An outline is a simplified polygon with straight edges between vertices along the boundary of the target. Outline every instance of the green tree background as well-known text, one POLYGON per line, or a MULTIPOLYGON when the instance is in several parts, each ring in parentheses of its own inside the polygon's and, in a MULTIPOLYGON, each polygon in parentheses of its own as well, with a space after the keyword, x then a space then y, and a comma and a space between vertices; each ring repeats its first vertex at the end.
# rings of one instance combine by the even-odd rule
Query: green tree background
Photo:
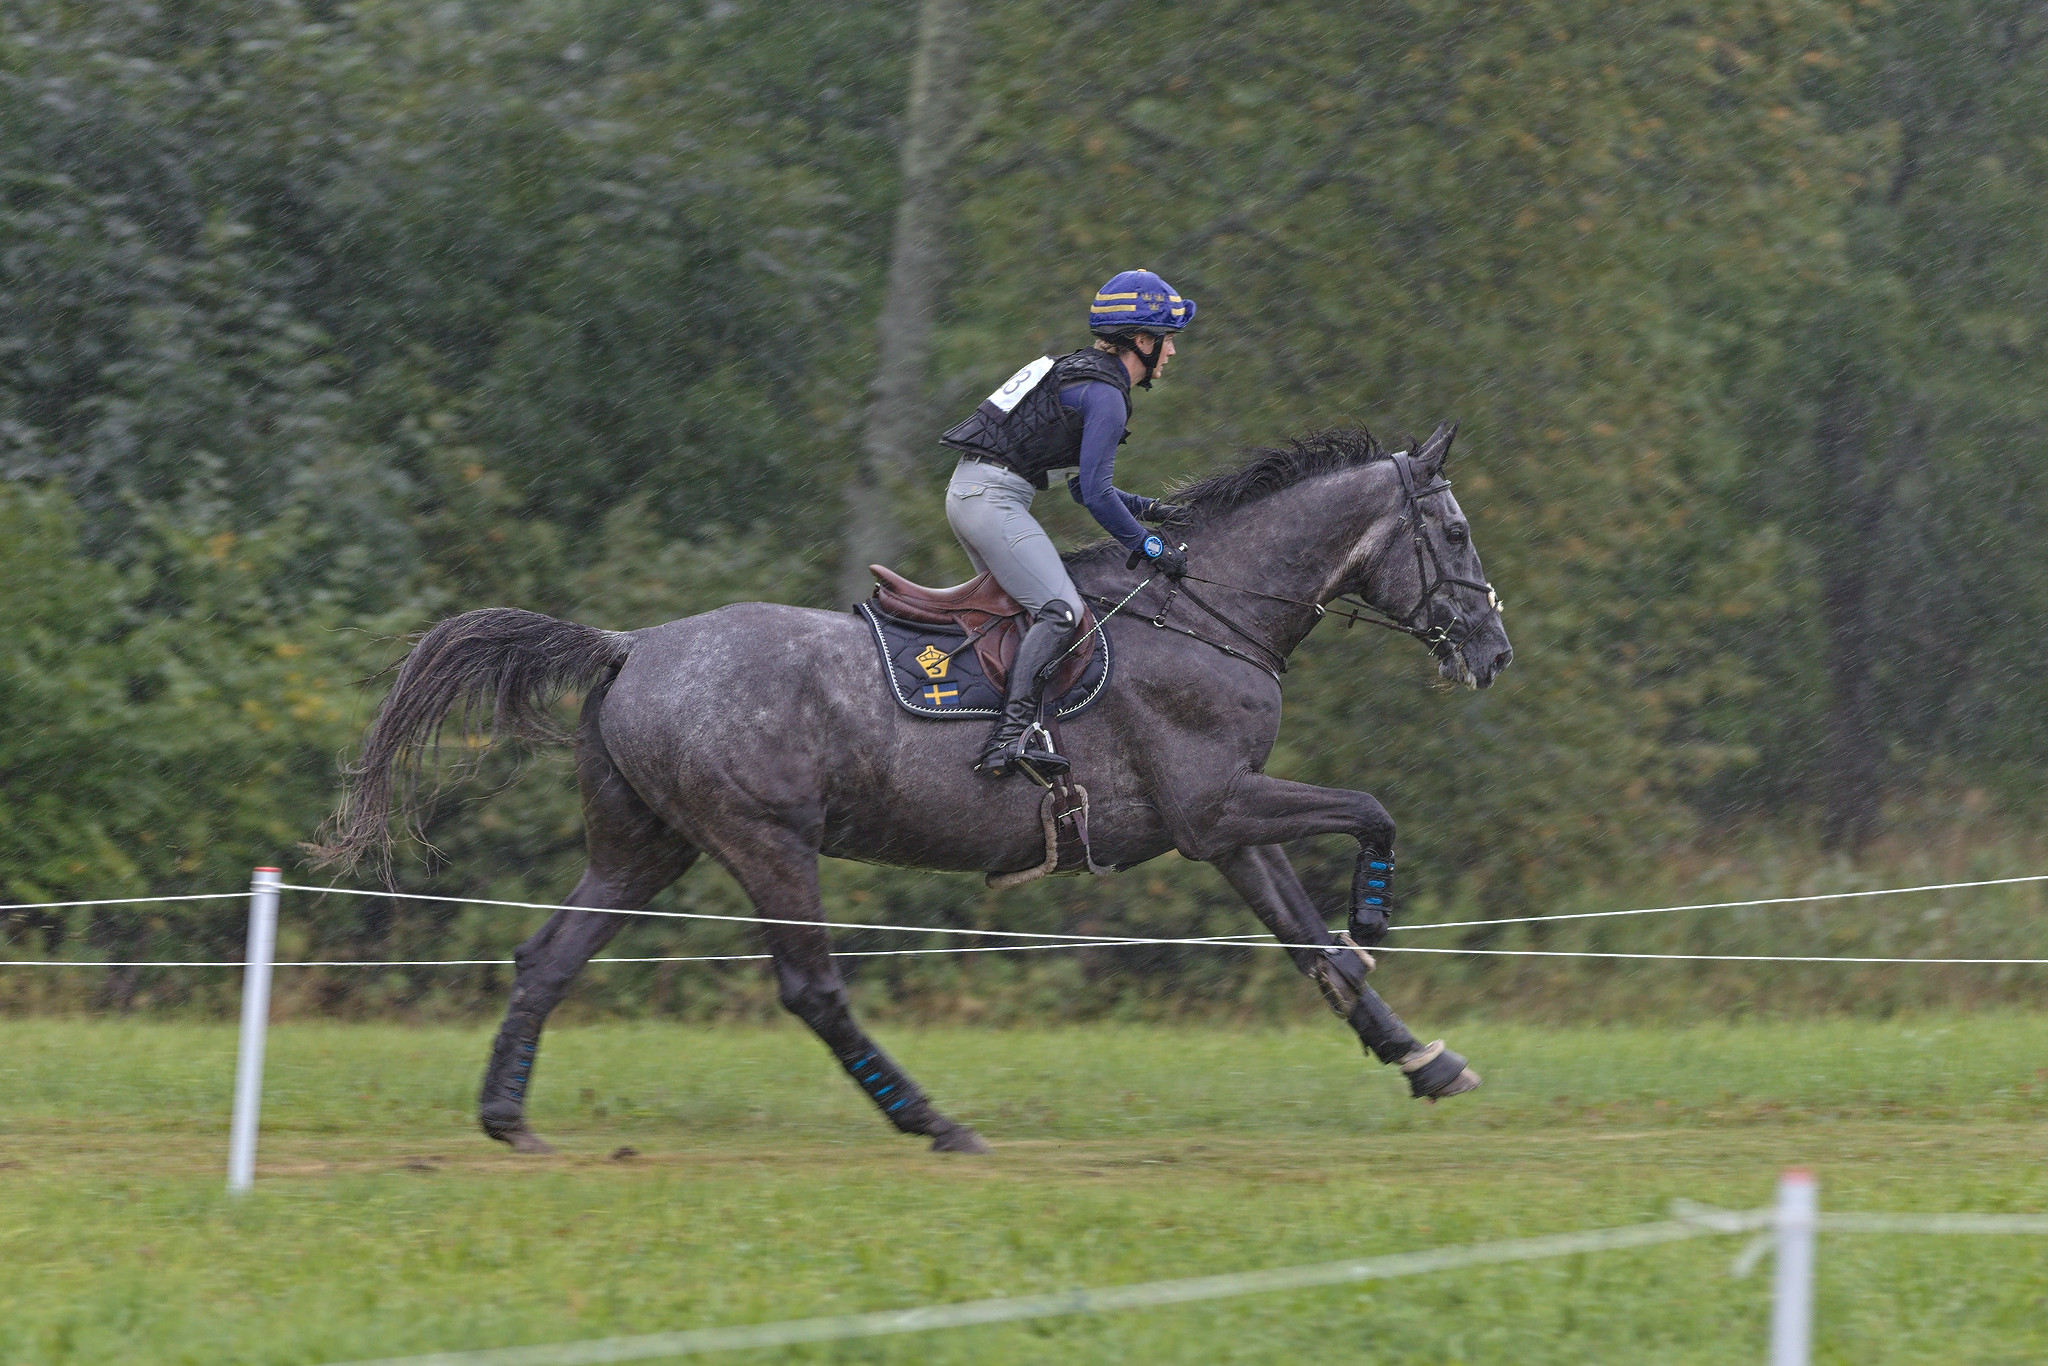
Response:
MULTIPOLYGON (((1077 345, 1086 293, 1116 268, 1155 267, 1204 304, 1172 379, 1141 401, 1119 482, 1152 493, 1310 428, 1462 423, 1453 470, 1514 632, 1518 663, 1489 693, 1443 695, 1403 643, 1325 628, 1300 657, 1275 772, 1377 792, 1397 817, 1412 903, 1481 920, 1701 886, 1794 886, 1891 862, 2034 872, 2047 706, 2048 21, 2033 4, 1551 3, 1526 5, 1037 3, 980 6, 925 416, 934 433, 1036 349, 1077 345)), ((396 0, 22 0, 0 15, 0 895, 12 902, 224 890, 313 832, 378 692, 358 687, 439 616, 501 603, 628 629, 749 597, 832 605, 889 260, 916 6, 556 0, 420 6, 396 0)), ((1300 992, 1274 955, 1133 951, 862 964, 870 989, 911 1009, 1004 1015, 1091 999, 1107 1010, 1265 1009, 1300 992)), ((574 880, 580 825, 561 756, 497 754, 433 802, 407 888, 550 902, 574 880)), ((1169 860, 1121 879, 992 896, 966 880, 833 867, 829 909, 934 924, 1185 933, 1242 931, 1243 914, 1210 873, 1169 860)), ((528 921, 501 912, 331 897, 290 918, 286 946, 336 956, 501 956, 528 921)), ((238 910, 200 902, 145 911, 0 911, 7 957, 235 953, 238 910)), ((702 1014, 768 1009, 755 968, 668 965, 603 973, 590 1002, 702 1014)), ((294 998, 316 1008, 470 1009, 504 984, 488 969, 304 977, 294 998)), ((213 1003, 224 986, 169 972, 0 983, 0 1004, 213 1003)), ((963 572, 938 510, 946 462, 933 442, 897 507, 916 577, 963 572)), ((1567 969, 1431 963, 1418 979, 1473 1001, 1582 992, 1567 969)), ((620 941, 650 953, 738 951, 744 932, 659 925, 620 941)), ((1838 978, 1805 998, 1921 999, 1929 988, 1838 978)), ((706 871, 661 904, 734 912, 731 884, 706 871)), ((1071 544, 1095 535, 1080 510, 1047 499, 1046 521, 1071 544)), ((1339 885, 1338 849, 1301 850, 1318 885, 1339 885)), ((1741 1000, 1745 978, 1685 984, 1698 1000, 1741 1000)))

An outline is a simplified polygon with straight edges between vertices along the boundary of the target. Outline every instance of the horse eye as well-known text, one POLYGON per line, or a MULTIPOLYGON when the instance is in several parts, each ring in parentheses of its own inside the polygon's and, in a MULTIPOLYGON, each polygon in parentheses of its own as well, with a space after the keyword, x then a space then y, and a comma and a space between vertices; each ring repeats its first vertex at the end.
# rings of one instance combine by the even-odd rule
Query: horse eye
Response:
POLYGON ((1466 543, 1468 536, 1467 528, 1461 524, 1453 524, 1446 529, 1446 538, 1453 545, 1462 545, 1466 543))

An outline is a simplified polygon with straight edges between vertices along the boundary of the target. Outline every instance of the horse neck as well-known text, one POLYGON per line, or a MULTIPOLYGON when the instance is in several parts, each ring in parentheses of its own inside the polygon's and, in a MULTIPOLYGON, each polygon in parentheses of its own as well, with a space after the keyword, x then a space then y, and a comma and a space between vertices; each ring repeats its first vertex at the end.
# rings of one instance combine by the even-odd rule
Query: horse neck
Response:
POLYGON ((1296 648, 1320 618, 1312 608, 1301 604, 1318 602, 1357 550, 1396 511, 1391 467, 1377 464, 1310 479, 1223 515, 1203 530, 1190 546, 1190 575, 1254 592, 1235 592, 1202 584, 1202 595, 1233 621, 1286 656, 1296 648), (1253 593, 1294 601, 1276 601, 1253 593))

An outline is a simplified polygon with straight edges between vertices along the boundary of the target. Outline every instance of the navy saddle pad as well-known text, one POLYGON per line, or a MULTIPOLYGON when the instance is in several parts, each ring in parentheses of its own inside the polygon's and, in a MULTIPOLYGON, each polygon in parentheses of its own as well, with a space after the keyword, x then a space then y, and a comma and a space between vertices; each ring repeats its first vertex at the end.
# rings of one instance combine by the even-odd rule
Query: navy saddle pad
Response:
MULTIPOLYGON (((992 718, 999 714, 1004 695, 987 680, 976 652, 968 643, 967 633, 957 628, 910 622, 884 614, 867 602, 857 604, 880 653, 883 675, 897 704, 914 715, 936 719, 992 718)), ((1108 685, 1111 666, 1109 640, 1097 625, 1094 655, 1080 681, 1047 710, 1060 718, 1072 717, 1094 703, 1108 685)))

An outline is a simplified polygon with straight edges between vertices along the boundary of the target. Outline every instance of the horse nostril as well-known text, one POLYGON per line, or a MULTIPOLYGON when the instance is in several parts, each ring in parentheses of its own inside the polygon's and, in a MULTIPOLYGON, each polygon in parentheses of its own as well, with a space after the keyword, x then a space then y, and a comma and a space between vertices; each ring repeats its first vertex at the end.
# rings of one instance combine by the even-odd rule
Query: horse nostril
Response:
POLYGON ((1493 664, 1493 670, 1496 674, 1509 666, 1513 658, 1513 652, 1511 648, 1500 652, 1495 658, 1493 664))

